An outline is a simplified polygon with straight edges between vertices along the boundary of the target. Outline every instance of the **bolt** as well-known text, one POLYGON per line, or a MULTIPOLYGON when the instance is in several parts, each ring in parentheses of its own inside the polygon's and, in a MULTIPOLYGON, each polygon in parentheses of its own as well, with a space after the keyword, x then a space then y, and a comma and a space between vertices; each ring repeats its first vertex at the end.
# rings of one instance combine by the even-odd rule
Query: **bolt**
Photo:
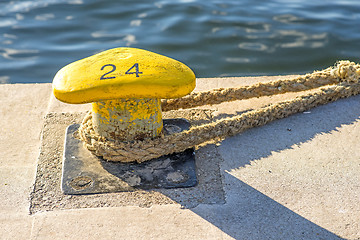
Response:
POLYGON ((92 186, 93 181, 92 178, 91 178, 87 176, 80 176, 71 180, 69 184, 73 189, 78 191, 83 190, 92 186))
POLYGON ((169 134, 179 133, 183 130, 178 126, 173 124, 166 124, 164 128, 165 128, 166 132, 169 134))

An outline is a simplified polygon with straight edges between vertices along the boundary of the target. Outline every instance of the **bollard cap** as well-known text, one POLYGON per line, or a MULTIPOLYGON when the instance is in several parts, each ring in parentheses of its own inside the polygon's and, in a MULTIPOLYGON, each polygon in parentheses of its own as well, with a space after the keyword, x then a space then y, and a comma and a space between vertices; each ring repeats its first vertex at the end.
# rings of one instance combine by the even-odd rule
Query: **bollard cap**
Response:
POLYGON ((195 75, 191 69, 184 64, 173 59, 145 50, 133 48, 115 48, 94 55, 69 64, 58 71, 53 80, 53 92, 56 98, 63 102, 76 104, 83 103, 96 102, 105 100, 125 98, 150 98, 165 99, 181 97, 191 92, 195 87, 195 75))

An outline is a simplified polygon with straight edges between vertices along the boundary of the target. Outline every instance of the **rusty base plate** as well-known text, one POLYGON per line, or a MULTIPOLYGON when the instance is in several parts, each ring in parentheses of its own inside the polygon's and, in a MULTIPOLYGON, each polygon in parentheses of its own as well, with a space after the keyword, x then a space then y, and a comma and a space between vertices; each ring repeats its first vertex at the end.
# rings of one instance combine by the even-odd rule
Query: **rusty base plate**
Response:
MULTIPOLYGON (((66 131, 61 187, 64 194, 88 194, 133 191, 137 188, 149 190, 149 189, 166 188, 179 188, 192 187, 197 185, 194 149, 189 149, 183 152, 160 157, 140 164, 134 163, 126 163, 108 162, 91 154, 88 150, 84 148, 81 141, 73 137, 74 132, 78 130, 79 124, 69 125, 66 131)), ((189 129, 190 125, 188 121, 184 119, 164 119, 164 126, 165 134, 169 134, 182 131, 189 129)))

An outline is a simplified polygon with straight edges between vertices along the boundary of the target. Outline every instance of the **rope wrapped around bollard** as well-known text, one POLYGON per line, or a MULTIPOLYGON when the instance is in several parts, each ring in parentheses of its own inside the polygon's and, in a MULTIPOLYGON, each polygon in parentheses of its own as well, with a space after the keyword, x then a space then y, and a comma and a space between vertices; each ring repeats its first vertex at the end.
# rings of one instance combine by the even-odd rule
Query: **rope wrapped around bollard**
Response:
POLYGON ((305 111, 320 105, 328 103, 360 93, 360 65, 349 61, 339 61, 334 67, 330 67, 324 70, 305 75, 294 79, 277 81, 266 83, 258 83, 254 85, 235 88, 223 88, 202 92, 194 93, 179 99, 162 100, 162 105, 163 111, 191 108, 196 106, 218 104, 222 102, 239 100, 285 93, 288 92, 298 92, 312 89, 316 89, 314 92, 301 95, 293 99, 267 106, 262 108, 249 111, 237 116, 226 118, 198 126, 193 127, 186 131, 169 135, 162 135, 153 139, 136 140, 131 142, 111 141, 97 135, 92 126, 92 116, 89 111, 85 117, 79 129, 79 137, 84 143, 85 147, 95 155, 100 156, 109 161, 130 162, 144 162, 165 155, 182 151, 208 141, 235 135, 253 127, 264 125, 274 120, 284 118, 296 113, 305 111))

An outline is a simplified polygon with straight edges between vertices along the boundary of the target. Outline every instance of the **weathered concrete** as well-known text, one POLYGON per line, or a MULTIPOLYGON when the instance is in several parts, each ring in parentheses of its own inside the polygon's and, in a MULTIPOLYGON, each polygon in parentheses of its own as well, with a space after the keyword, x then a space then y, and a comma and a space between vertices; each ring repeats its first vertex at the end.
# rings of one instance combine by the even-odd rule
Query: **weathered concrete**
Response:
MULTIPOLYGON (((44 211, 64 209, 90 208, 128 206, 133 206, 150 207, 156 205, 173 204, 178 203, 185 207, 189 208, 202 204, 220 204, 225 202, 225 198, 221 179, 220 166, 221 159, 214 144, 209 144, 205 147, 199 148, 196 155, 196 163, 199 183, 195 187, 174 189, 157 189, 153 191, 145 191, 141 187, 134 189, 127 184, 135 180, 116 179, 115 182, 128 191, 112 194, 100 194, 78 195, 68 196, 63 194, 60 188, 55 186, 61 186, 61 175, 63 154, 64 150, 65 130, 70 125, 81 121, 85 114, 83 113, 48 113, 45 119, 42 137, 41 151, 38 161, 38 167, 33 191, 30 195, 30 213, 34 214, 40 211, 44 211)), ((196 122, 197 119, 202 120, 206 117, 206 111, 198 109, 184 111, 168 113, 164 114, 165 118, 186 117, 191 122, 196 122)), ((87 173, 92 172, 96 168, 100 173, 106 171, 101 163, 94 162, 89 170, 84 166, 83 171, 87 173)), ((84 147, 82 153, 87 151, 84 147)), ((105 185, 107 181, 102 181, 105 185)), ((103 174, 104 177, 109 175, 103 174)))
MULTIPOLYGON (((51 84, 22 85, 0 85, 0 122, 1 126, 0 143, 0 194, 0 239, 171 239, 360 239, 360 152, 360 120, 360 95, 342 100, 257 128, 249 130, 237 136, 226 139, 216 146, 220 159, 223 190, 225 191, 226 203, 200 204, 195 207, 184 209, 179 202, 162 205, 155 204, 150 207, 128 206, 45 211, 29 215, 29 197, 35 178, 44 116, 49 112, 61 113, 68 112, 77 113, 90 109, 90 105, 71 105, 60 103, 51 96, 51 84)), ((214 117, 221 117, 276 102, 297 94, 287 94, 282 96, 260 98, 221 104, 216 106, 206 106, 200 108, 215 110, 214 117)), ((277 79, 277 77, 199 79, 197 90, 246 84, 277 79)))

